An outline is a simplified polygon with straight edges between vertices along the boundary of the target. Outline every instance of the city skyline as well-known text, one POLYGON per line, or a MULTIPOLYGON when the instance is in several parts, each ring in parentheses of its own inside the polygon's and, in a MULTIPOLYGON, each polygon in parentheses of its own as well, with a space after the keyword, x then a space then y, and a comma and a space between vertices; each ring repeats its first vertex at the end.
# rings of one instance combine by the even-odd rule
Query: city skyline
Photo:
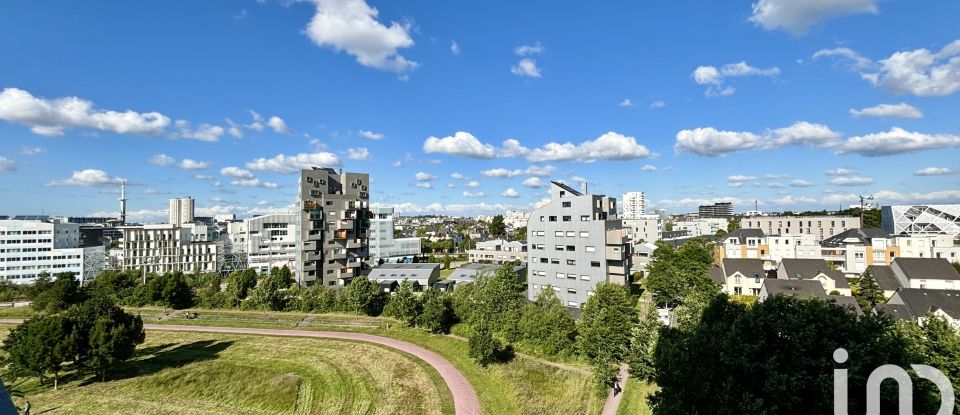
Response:
POLYGON ((168 198, 193 196, 199 217, 228 212, 244 216, 285 211, 294 204, 300 167, 320 166, 370 174, 373 205, 396 206, 398 214, 497 214, 509 209, 530 210, 545 197, 550 181, 589 182, 589 192, 620 198, 624 192, 645 191, 648 209, 694 212, 700 204, 731 200, 737 212, 752 210, 756 199, 762 211, 839 209, 858 202, 855 195, 872 194, 879 204, 960 203, 960 129, 954 113, 960 101, 960 37, 951 27, 960 16, 960 5, 950 2, 838 1, 825 8, 777 7, 777 0, 738 4, 669 3, 577 6, 562 4, 529 2, 507 8, 478 4, 438 5, 426 2, 314 1, 158 5, 146 19, 141 6, 117 2, 98 5, 10 3, 0 20, 0 53, 15 65, 0 65, 0 132, 7 142, 0 152, 0 193, 7 199, 2 214, 118 215, 120 180, 127 179, 128 218, 132 221, 163 220, 168 198), (924 31, 900 29, 903 20, 924 21, 924 31))

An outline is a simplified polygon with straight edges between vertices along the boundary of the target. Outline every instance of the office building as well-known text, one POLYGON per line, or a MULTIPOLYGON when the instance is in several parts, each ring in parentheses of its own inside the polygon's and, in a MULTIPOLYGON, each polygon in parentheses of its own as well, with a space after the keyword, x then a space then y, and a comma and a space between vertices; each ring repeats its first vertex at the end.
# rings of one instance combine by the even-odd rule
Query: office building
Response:
POLYGON ((374 262, 411 262, 414 257, 421 255, 421 239, 417 237, 401 238, 395 238, 394 207, 376 207, 372 209, 373 217, 370 221, 369 246, 369 254, 374 262))
POLYGON ((951 204, 947 205, 908 205, 882 206, 881 211, 882 226, 888 233, 896 235, 904 234, 909 235, 924 235, 945 234, 955 238, 960 237, 960 204, 951 204))
POLYGON ((597 284, 601 282, 620 284, 630 284, 631 254, 630 238, 617 215, 616 199, 599 195, 588 195, 559 182, 551 182, 550 201, 534 211, 528 225, 528 299, 535 300, 541 290, 552 288, 564 305, 580 308, 594 292, 597 284))
POLYGON ((169 218, 168 223, 177 226, 181 226, 186 223, 194 222, 194 200, 191 198, 175 198, 169 200, 169 218))
POLYGON ((624 194, 623 193, 621 206, 623 210, 623 214, 621 215, 621 219, 638 219, 646 214, 646 201, 644 192, 629 192, 624 194))
POLYGON ((209 239, 205 227, 198 230, 203 233, 195 235, 197 228, 165 224, 151 224, 145 225, 121 226, 122 240, 118 254, 118 264, 123 269, 136 269, 159 274, 178 271, 186 273, 199 272, 218 272, 218 241, 209 239))
POLYGON ((740 223, 742 229, 758 229, 769 235, 798 234, 811 234, 820 241, 851 229, 861 228, 860 218, 852 216, 754 216, 742 218, 740 223))
POLYGON ((357 276, 369 259, 368 233, 370 224, 369 195, 369 175, 361 173, 343 173, 330 168, 315 168, 301 170, 298 200, 300 221, 298 240, 299 257, 296 271, 298 283, 307 286, 322 284, 330 286, 344 285, 357 276))
POLYGON ((664 219, 659 215, 642 215, 631 219, 622 219, 623 227, 628 230, 628 234, 633 242, 633 243, 650 242, 652 243, 663 239, 663 227, 664 219))
POLYGON ((698 209, 699 217, 706 218, 714 218, 718 217, 725 218, 729 218, 733 216, 733 206, 731 202, 719 202, 709 205, 701 205, 698 209))
POLYGON ((104 246, 81 247, 79 225, 50 219, 36 220, 0 220, 0 280, 16 284, 32 284, 41 273, 48 273, 52 279, 58 273, 71 273, 82 283, 92 280, 102 270, 105 252, 104 246))
POLYGON ((293 213, 264 215, 246 219, 241 222, 229 222, 227 226, 229 238, 226 245, 231 253, 241 253, 245 255, 248 268, 252 268, 263 274, 268 273, 271 268, 277 268, 285 266, 295 272, 298 257, 296 228, 298 224, 297 215, 293 213))

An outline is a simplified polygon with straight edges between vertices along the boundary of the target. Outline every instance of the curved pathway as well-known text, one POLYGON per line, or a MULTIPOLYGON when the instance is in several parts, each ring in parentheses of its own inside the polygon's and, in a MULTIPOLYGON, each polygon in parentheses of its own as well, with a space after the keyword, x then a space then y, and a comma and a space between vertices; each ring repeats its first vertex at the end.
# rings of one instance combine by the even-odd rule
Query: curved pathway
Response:
MULTIPOLYGON (((439 373, 453 396, 455 412, 458 415, 477 415, 481 413, 476 393, 466 378, 447 360, 438 354, 419 346, 407 342, 385 337, 361 333, 302 330, 245 328, 202 326, 153 324, 144 324, 145 330, 240 334, 323 338, 358 341, 376 344, 396 349, 408 353, 421 359, 429 364, 439 373)), ((1 324, 20 324, 23 319, 0 319, 1 324)))
POLYGON ((602 410, 601 415, 616 415, 623 397, 627 385, 627 381, 629 377, 628 365, 624 363, 619 368, 618 380, 621 387, 621 392, 616 394, 611 387, 602 410))

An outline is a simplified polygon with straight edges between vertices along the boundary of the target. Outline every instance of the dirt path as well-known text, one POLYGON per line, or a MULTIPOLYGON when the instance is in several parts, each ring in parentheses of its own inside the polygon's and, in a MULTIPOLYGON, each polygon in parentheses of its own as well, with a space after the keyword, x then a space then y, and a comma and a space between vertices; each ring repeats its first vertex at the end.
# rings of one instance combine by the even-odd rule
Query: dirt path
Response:
POLYGON ((241 334, 325 338, 359 341, 377 344, 396 349, 413 355, 423 360, 436 369, 450 390, 454 401, 455 413, 459 415, 477 415, 481 413, 476 393, 466 378, 448 361, 436 353, 416 345, 406 342, 390 338, 361 333, 296 330, 195 326, 170 325, 144 324, 146 330, 241 334))
POLYGON ((621 392, 614 395, 614 391, 612 388, 609 392, 602 410, 601 415, 616 415, 624 394, 629 374, 627 364, 622 364, 619 369, 619 373, 618 377, 621 388, 621 392))

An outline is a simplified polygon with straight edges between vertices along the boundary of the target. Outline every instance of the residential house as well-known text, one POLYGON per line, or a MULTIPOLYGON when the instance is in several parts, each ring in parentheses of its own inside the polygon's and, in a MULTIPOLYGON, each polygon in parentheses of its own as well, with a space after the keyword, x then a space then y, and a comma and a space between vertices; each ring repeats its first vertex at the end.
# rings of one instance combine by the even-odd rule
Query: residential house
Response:
POLYGON ((830 268, 824 260, 820 259, 783 259, 777 271, 777 275, 779 279, 813 280, 820 282, 825 292, 830 293, 836 291, 845 296, 852 296, 851 289, 844 275, 838 271, 830 268))

